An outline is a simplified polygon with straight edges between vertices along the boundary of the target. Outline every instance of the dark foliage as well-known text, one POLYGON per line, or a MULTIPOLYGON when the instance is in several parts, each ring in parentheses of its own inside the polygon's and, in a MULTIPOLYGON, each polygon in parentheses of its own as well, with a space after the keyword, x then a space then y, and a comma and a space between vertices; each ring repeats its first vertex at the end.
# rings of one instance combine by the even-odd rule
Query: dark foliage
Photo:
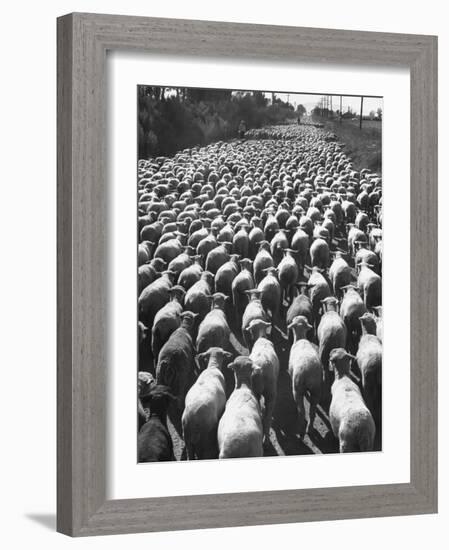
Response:
POLYGON ((185 148, 237 137, 240 120, 245 120, 247 129, 261 127, 268 124, 279 124, 294 116, 293 106, 274 97, 274 101, 269 103, 263 92, 240 92, 234 93, 230 90, 224 90, 193 88, 171 88, 140 86, 138 90, 138 138, 139 158, 147 158, 160 155, 169 155, 185 148))

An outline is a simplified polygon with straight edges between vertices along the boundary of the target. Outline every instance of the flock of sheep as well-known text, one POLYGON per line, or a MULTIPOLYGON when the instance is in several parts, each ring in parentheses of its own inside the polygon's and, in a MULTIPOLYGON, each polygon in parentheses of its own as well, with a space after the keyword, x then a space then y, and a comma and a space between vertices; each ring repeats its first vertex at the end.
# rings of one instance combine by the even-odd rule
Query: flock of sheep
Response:
POLYGON ((288 433, 299 443, 308 442, 308 452, 345 452, 379 450, 381 429, 382 306, 381 278, 382 260, 382 178, 368 170, 356 171, 336 136, 319 127, 289 124, 248 131, 243 139, 184 150, 173 156, 139 160, 138 167, 138 292, 139 365, 138 384, 138 462, 187 459, 206 459, 302 453, 297 445, 288 445, 288 433))

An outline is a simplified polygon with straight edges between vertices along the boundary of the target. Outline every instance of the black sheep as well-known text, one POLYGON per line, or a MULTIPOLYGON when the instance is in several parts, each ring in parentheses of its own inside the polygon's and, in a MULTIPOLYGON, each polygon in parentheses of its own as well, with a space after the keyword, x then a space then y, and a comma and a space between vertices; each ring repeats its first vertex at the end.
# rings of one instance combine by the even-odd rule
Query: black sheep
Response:
POLYGON ((156 385, 142 401, 144 406, 148 404, 150 410, 150 414, 148 420, 141 428, 138 435, 138 462, 170 461, 174 460, 173 445, 170 434, 167 427, 167 411, 170 401, 175 398, 170 392, 168 387, 161 385, 156 385))

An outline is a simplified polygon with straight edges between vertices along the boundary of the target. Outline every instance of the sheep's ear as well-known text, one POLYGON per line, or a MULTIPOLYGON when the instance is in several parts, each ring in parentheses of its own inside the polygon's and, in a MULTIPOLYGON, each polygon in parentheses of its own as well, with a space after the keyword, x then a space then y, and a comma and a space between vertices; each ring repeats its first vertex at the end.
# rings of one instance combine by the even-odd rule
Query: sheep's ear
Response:
POLYGON ((235 364, 236 363, 232 362, 228 364, 227 367, 228 368, 232 370, 236 369, 235 368, 235 364))
POLYGON ((209 352, 204 352, 196 355, 196 362, 199 369, 201 370, 205 368, 205 360, 208 353, 209 352))
POLYGON ((224 356, 227 360, 231 360, 233 356, 233 354, 229 352, 225 351, 224 352, 223 354, 224 356))

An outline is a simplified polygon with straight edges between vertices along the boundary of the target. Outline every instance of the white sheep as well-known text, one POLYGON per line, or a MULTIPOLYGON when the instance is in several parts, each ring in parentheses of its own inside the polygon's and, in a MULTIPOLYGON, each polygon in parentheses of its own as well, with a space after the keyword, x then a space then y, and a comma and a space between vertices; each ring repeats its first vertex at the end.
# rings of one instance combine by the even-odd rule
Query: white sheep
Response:
POLYGON ((334 435, 338 438, 340 452, 372 451, 375 437, 375 424, 371 414, 364 401, 360 389, 350 377, 350 361, 355 358, 342 348, 333 349, 330 355, 330 363, 335 372, 335 380, 331 388, 332 398, 329 413, 329 418, 334 435))
POLYGON ((271 426, 273 412, 277 394, 277 386, 279 371, 279 360, 274 348, 273 344, 267 337, 267 331, 271 328, 271 324, 261 319, 255 319, 250 324, 248 328, 252 335, 255 342, 252 349, 250 356, 254 364, 261 368, 263 380, 263 394, 264 401, 263 422, 264 436, 266 442, 268 440, 271 426))
POLYGON ((324 369, 324 374, 326 386, 326 391, 329 391, 329 355, 332 349, 346 346, 347 334, 347 329, 343 320, 337 312, 338 300, 332 296, 324 299, 322 302, 325 312, 321 318, 318 328, 317 333, 319 344, 319 351, 320 359, 324 369))
POLYGON ((185 407, 182 417, 183 434, 186 447, 187 459, 191 460, 195 458, 202 459, 208 459, 217 458, 218 454, 217 434, 218 424, 226 406, 226 391, 225 380, 222 370, 224 362, 231 359, 233 355, 218 347, 212 347, 207 351, 198 355, 197 360, 202 367, 206 362, 208 367, 203 370, 194 384, 186 394, 185 407))
POLYGON ((263 430, 261 410, 258 399, 253 390, 253 379, 261 376, 260 368, 255 366, 249 357, 239 356, 227 367, 234 371, 235 379, 235 389, 227 401, 225 410, 218 425, 218 434, 219 458, 232 458, 255 457, 263 456, 263 430))
POLYGON ((290 351, 288 370, 291 378, 292 384, 293 397, 297 407, 299 419, 299 432, 302 437, 306 433, 310 433, 312 429, 318 403, 321 396, 321 389, 323 374, 323 368, 318 354, 317 347, 306 339, 306 332, 312 328, 307 321, 306 317, 302 316, 296 316, 287 328, 294 331, 294 343, 290 351), (306 425, 304 402, 304 398, 307 392, 309 392, 310 407, 309 414, 309 420, 306 425))
POLYGON ((361 374, 362 385, 364 398, 367 405, 377 424, 380 422, 380 414, 382 387, 382 344, 380 340, 376 335, 377 328, 376 321, 373 315, 369 313, 366 313, 360 317, 360 321, 362 328, 362 336, 360 340, 356 358, 361 374))

